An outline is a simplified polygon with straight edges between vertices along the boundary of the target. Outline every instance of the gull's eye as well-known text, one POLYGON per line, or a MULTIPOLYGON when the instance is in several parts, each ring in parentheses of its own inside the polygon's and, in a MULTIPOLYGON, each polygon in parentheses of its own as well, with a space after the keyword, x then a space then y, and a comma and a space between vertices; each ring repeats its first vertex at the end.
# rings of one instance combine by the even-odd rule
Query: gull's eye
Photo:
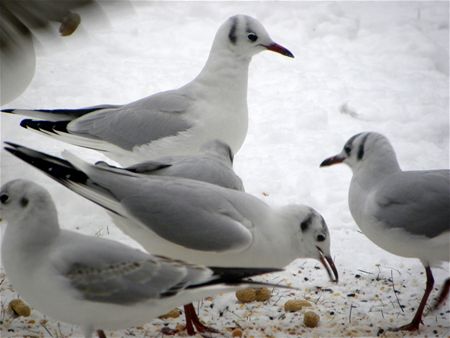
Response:
POLYGON ((352 148, 350 145, 346 145, 344 148, 344 152, 345 151, 347 155, 350 155, 352 148))
POLYGON ((255 42, 258 38, 258 36, 254 33, 249 33, 248 35, 248 39, 252 41, 253 42, 255 42))
POLYGON ((2 204, 6 204, 7 200, 8 202, 9 196, 6 194, 1 194, 0 197, 0 201, 2 204))
POLYGON ((316 239, 320 242, 325 241, 326 237, 324 235, 320 234, 319 234, 316 239))

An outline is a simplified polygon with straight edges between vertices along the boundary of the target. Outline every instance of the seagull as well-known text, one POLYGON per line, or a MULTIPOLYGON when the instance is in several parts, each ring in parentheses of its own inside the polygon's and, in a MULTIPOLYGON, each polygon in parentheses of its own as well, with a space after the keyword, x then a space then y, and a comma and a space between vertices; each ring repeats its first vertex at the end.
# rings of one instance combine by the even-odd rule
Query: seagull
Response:
POLYGON ((182 257, 188 261, 211 266, 273 267, 278 268, 285 266, 297 258, 312 258, 321 261, 333 281, 337 281, 338 276, 330 251, 330 235, 324 219, 318 212, 306 205, 289 205, 276 209, 269 206, 258 198, 244 192, 225 188, 204 182, 183 178, 140 174, 121 169, 89 164, 67 151, 63 153, 65 160, 15 144, 7 142, 6 150, 43 172, 68 188, 104 208, 110 215, 117 226, 123 231, 153 253, 176 258, 182 257))
MULTIPOLYGON (((117 226, 125 233, 134 239, 150 252, 174 258, 181 258, 203 265, 227 267, 267 267, 282 268, 297 258, 311 258, 319 260, 325 268, 331 281, 338 282, 338 273, 330 253, 330 235, 324 219, 316 210, 304 205, 291 205, 278 209, 273 209, 257 198, 244 192, 238 191, 199 181, 183 178, 141 174, 125 169, 113 168, 103 165, 90 165, 67 152, 68 161, 12 143, 7 142, 6 150, 28 163, 75 192, 99 205, 107 211, 117 226)), ((217 332, 202 324, 196 315, 193 305, 185 305, 185 312, 194 316, 197 332, 217 332)), ((196 332, 187 328, 190 335, 196 332)))
POLYGON ((27 302, 44 313, 58 320, 82 326, 85 337, 91 337, 95 330, 99 337, 106 337, 102 329, 122 329, 142 324, 176 306, 219 293, 236 289, 241 284, 268 285, 268 283, 248 281, 244 278, 281 270, 270 268, 209 268, 146 253, 114 241, 80 234, 72 231, 60 229, 56 208, 49 192, 35 182, 19 179, 8 182, 0 188, 0 212, 7 224, 2 243, 2 261, 5 271, 13 286, 27 302))
POLYGON ((100 105, 79 109, 34 110, 12 109, 4 109, 3 112, 32 116, 42 120, 25 119, 20 122, 22 127, 29 128, 65 142, 103 152, 106 156, 123 165, 129 165, 163 156, 183 155, 197 153, 201 145, 213 139, 218 139, 230 146, 234 155, 239 150, 246 136, 248 127, 247 94, 248 70, 252 56, 264 50, 270 50, 289 57, 294 57, 290 51, 273 41, 260 22, 253 18, 245 15, 236 15, 229 18, 218 30, 205 65, 198 76, 187 84, 177 89, 161 92, 125 105, 100 105))
POLYGON ((200 153, 191 155, 167 156, 151 161, 147 161, 123 168, 118 168, 102 161, 96 163, 97 166, 105 166, 111 169, 119 169, 119 173, 125 169, 131 172, 147 175, 156 175, 182 177, 206 182, 235 190, 244 191, 244 187, 241 179, 233 170, 233 162, 234 156, 229 146, 218 140, 213 140, 203 145, 200 149, 200 153))
MULTIPOLYGON (((326 159, 321 163, 321 167, 328 166, 339 163, 345 163, 352 169, 353 173, 349 191, 349 208, 354 219, 364 234, 378 246, 396 255, 420 259, 425 269, 427 278, 426 288, 419 306, 411 322, 397 329, 412 331, 418 330, 427 300, 433 288, 434 280, 431 267, 450 260, 450 170, 402 171, 393 148, 386 136, 373 132, 365 132, 353 136, 348 140, 340 154, 326 159)), ((434 308, 438 307, 447 297, 450 284, 450 277, 445 282, 434 308)))

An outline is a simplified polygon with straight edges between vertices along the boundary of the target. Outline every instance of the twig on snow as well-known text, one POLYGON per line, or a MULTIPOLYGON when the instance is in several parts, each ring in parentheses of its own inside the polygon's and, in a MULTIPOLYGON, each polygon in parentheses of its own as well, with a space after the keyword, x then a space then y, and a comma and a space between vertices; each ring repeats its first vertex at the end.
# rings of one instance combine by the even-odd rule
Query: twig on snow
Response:
POLYGON ((395 288, 393 276, 393 271, 391 268, 391 274, 392 286, 394 294, 396 298, 398 304, 402 312, 404 312, 403 306, 401 305, 398 297, 397 294, 398 291, 395 288))
POLYGON ((353 302, 350 306, 349 317, 349 322, 351 325, 352 310, 354 308, 355 308, 357 307, 353 305, 353 302))
POLYGON ((40 325, 44 328, 51 337, 53 337, 53 336, 52 334, 43 321, 40 321, 40 325))

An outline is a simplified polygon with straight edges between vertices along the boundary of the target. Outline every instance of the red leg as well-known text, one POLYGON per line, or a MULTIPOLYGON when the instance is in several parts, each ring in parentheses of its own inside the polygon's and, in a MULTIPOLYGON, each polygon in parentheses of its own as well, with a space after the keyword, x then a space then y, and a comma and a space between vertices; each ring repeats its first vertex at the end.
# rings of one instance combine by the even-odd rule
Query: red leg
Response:
POLYGON ((418 330, 420 325, 423 313, 426 303, 433 288, 434 280, 430 266, 425 267, 427 279, 426 284, 426 288, 423 296, 415 315, 410 323, 403 326, 395 330, 397 331, 401 330, 414 331, 418 330))
POLYGON ((436 302, 433 306, 433 310, 435 310, 444 302, 448 295, 450 286, 450 278, 448 278, 444 283, 444 284, 436 302))
POLYGON ((184 305, 184 309, 186 322, 186 328, 188 335, 193 336, 191 335, 195 335, 195 330, 193 325, 192 312, 193 310, 195 316, 195 310, 193 307, 192 303, 191 303, 187 305, 184 305))
POLYGON ((193 324, 197 330, 197 331, 201 333, 207 332, 216 333, 220 333, 216 329, 209 327, 206 326, 202 323, 201 322, 197 315, 192 303, 191 303, 187 305, 185 305, 185 310, 187 306, 188 308, 189 306, 192 317, 191 319, 193 324))

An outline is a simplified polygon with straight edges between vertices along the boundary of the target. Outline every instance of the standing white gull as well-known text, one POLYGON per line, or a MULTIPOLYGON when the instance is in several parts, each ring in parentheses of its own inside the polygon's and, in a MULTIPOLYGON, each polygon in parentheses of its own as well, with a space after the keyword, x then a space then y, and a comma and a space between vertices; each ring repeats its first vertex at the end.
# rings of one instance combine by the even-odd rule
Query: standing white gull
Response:
POLYGON ((114 241, 79 234, 71 231, 60 229, 55 206, 49 193, 42 187, 32 182, 24 180, 12 180, 0 188, 0 214, 6 220, 7 225, 2 242, 2 261, 5 271, 13 286, 27 302, 44 313, 56 319, 81 326, 86 337, 91 337, 95 329, 100 337, 106 337, 101 329, 122 329, 142 324, 176 306, 219 293, 235 289, 240 284, 250 283, 264 285, 265 283, 245 281, 246 277, 279 270, 271 268, 242 269, 236 268, 211 268, 185 263, 181 261, 148 254, 114 241))
POLYGON ((42 120, 23 120, 20 125, 72 144, 101 151, 124 166, 163 156, 179 155, 196 153, 201 145, 213 139, 219 139, 230 146, 234 154, 239 150, 247 134, 248 122, 247 99, 248 66, 253 55, 265 50, 270 50, 291 57, 292 53, 272 40, 260 22, 253 18, 245 15, 237 15, 228 19, 217 31, 207 62, 198 76, 189 83, 178 89, 161 92, 122 106, 103 105, 79 109, 36 110, 6 109, 2 112, 34 116, 42 120))
MULTIPOLYGON (((450 170, 402 171, 398 163, 395 152, 387 138, 375 132, 365 132, 353 136, 346 143, 341 153, 322 161, 321 167, 341 163, 347 164, 353 171, 349 192, 349 205, 352 216, 362 231, 369 239, 382 248, 398 256, 419 258, 425 268, 427 278, 426 289, 412 321, 398 329, 413 331, 418 330, 427 300, 433 288, 434 282, 431 267, 450 260, 450 170)), ((450 285, 450 277, 445 282, 434 308, 438 307, 447 297, 450 285)))

